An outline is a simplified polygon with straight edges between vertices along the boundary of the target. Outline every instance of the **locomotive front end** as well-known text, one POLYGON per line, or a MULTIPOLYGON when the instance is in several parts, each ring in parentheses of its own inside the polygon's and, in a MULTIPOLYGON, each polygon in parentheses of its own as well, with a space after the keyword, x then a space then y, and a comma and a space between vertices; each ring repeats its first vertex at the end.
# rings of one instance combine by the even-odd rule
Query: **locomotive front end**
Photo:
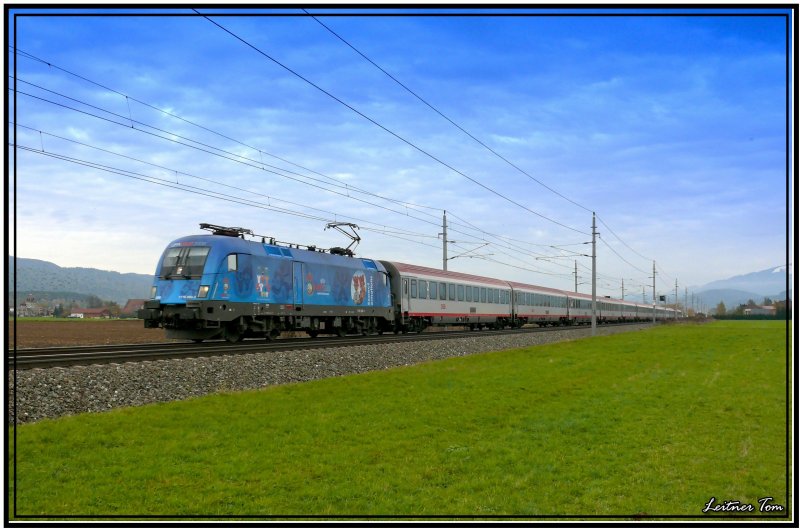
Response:
POLYGON ((168 338, 187 339, 203 339, 210 338, 219 333, 219 329, 205 328, 201 307, 201 300, 209 296, 210 280, 204 281, 206 263, 212 251, 212 246, 206 237, 200 236, 180 239, 170 244, 164 252, 158 265, 150 297, 138 314, 138 318, 143 320, 146 328, 165 328, 168 338))

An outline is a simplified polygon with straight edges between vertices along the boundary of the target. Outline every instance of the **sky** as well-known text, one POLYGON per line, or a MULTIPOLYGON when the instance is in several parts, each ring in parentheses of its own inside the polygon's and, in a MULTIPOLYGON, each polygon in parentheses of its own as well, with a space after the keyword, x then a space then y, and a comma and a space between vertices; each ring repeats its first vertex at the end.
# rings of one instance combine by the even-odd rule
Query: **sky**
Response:
POLYGON ((8 151, 10 253, 62 265, 151 274, 166 244, 182 236, 201 233, 199 223, 243 227, 280 241, 322 247, 347 246, 351 241, 325 224, 351 221, 359 226, 358 256, 442 268, 442 215, 447 211, 449 270, 573 290, 576 266, 580 292, 590 292, 592 212, 597 213, 597 295, 622 296, 634 300, 652 292, 654 260, 657 294, 673 294, 711 281, 781 265, 786 261, 787 227, 787 9, 542 10, 422 9, 415 10, 255 8, 220 10, 196 4, 202 16, 189 9, 12 9, 9 17, 8 86, 8 151))

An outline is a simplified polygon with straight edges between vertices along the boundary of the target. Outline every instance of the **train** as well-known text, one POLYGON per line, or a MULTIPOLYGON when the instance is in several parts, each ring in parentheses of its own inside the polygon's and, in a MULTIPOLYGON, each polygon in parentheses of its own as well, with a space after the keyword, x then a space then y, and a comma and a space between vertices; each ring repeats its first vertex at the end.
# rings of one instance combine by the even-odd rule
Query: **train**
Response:
MULTIPOLYGON (((313 337, 323 334, 339 335, 421 332, 431 326, 458 325, 474 330, 522 327, 527 324, 550 325, 578 325, 591 323, 592 296, 547 287, 438 269, 398 262, 357 257, 348 249, 320 250, 313 246, 287 245, 265 237, 246 238, 251 230, 202 223, 200 227, 212 233, 182 237, 168 244, 157 265, 150 296, 137 315, 146 328, 164 328, 167 338, 199 342, 212 339, 223 339, 234 343, 249 337, 275 338, 285 331, 304 332, 313 337)), ((597 299, 596 319, 597 323, 652 321, 665 320, 683 316, 674 309, 602 297, 597 299)))

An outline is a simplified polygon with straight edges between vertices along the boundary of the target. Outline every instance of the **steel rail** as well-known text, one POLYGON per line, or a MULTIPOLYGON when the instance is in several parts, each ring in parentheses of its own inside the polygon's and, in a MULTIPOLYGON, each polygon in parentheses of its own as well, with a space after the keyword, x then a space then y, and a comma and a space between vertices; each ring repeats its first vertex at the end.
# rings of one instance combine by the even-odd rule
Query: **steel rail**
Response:
MULTIPOLYGON (((234 344, 223 341, 215 341, 198 344, 184 342, 87 346, 20 349, 7 351, 7 369, 27 369, 141 361, 149 361, 178 358, 190 358, 262 353, 278 351, 377 345, 421 341, 514 334, 589 329, 585 326, 567 327, 545 327, 484 331, 449 331, 412 334, 386 334, 382 335, 312 338, 291 338, 268 341, 261 339, 246 340, 241 343, 234 344)), ((612 325, 642 325, 642 323, 625 323, 612 325)))

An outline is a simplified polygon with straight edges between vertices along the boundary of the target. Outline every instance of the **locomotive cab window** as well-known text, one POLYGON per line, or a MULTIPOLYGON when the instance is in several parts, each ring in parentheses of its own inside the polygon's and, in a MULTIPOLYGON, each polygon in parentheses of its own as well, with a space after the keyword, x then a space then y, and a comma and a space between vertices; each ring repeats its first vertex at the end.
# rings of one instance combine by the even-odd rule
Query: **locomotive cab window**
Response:
POLYGON ((229 272, 238 270, 238 258, 237 254, 230 254, 227 258, 227 268, 229 272))
POLYGON ((161 279, 172 279, 176 278, 187 279, 193 278, 198 279, 203 276, 203 271, 210 249, 209 247, 195 246, 185 246, 181 247, 169 248, 165 253, 162 261, 161 274, 161 279))

